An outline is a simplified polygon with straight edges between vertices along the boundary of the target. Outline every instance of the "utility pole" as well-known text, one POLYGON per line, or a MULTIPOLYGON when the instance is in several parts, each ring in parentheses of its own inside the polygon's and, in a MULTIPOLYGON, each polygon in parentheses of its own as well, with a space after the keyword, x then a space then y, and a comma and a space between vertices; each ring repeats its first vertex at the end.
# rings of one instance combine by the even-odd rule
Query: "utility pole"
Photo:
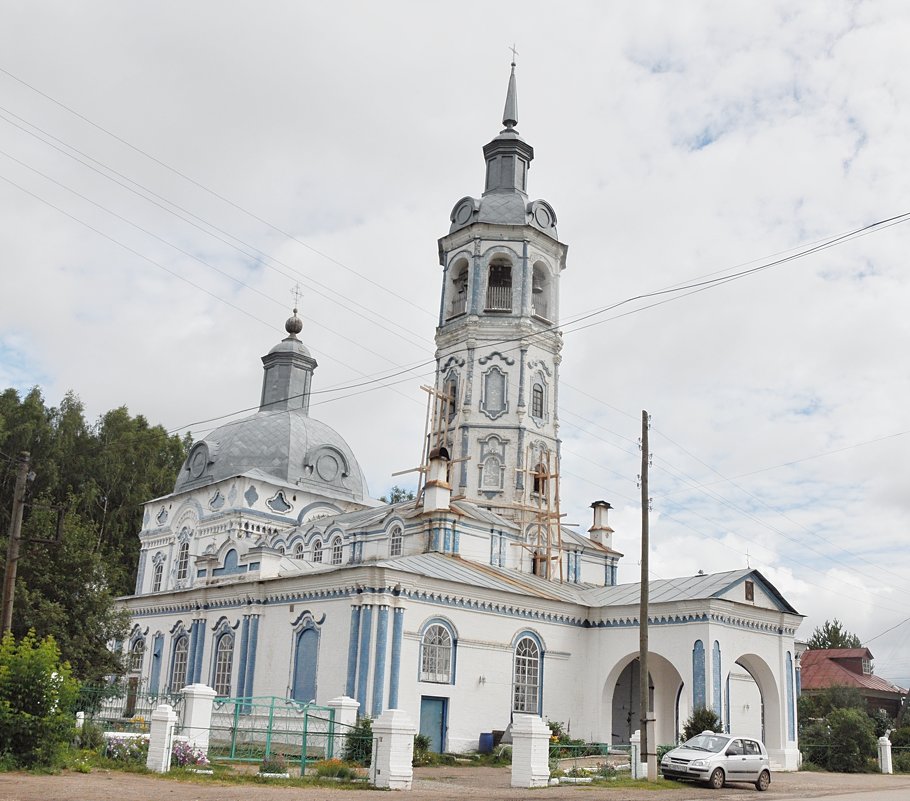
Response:
POLYGON ((2 604, 2 622, 0 622, 0 634, 4 634, 11 630, 15 583, 21 536, 21 527, 25 500, 26 482, 29 474, 30 456, 29 452, 23 451, 18 458, 18 468, 13 496, 8 547, 4 574, 2 604))
POLYGON ((649 497, 648 472, 650 457, 648 434, 651 416, 643 409, 642 418, 641 451, 642 455, 640 477, 642 520, 639 628, 640 634, 639 674, 640 688, 640 735, 641 757, 647 764, 647 777, 649 781, 656 780, 656 750, 652 758, 653 743, 649 734, 650 712, 650 686, 648 664, 648 618, 649 596, 649 497))

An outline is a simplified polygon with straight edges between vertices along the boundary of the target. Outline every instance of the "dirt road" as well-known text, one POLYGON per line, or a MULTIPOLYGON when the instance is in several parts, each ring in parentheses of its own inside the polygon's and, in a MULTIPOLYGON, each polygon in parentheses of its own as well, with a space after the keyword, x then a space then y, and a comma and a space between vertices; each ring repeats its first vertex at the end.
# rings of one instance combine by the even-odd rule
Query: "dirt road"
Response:
MULTIPOLYGON (((566 786, 527 790, 514 790, 509 787, 510 771, 506 768, 466 768, 435 767, 415 769, 414 789, 396 796, 406 801, 468 801, 472 799, 505 799, 543 801, 547 799, 607 799, 611 801, 688 801, 692 799, 715 801, 749 798, 764 801, 819 798, 859 791, 905 790, 910 800, 910 776, 854 775, 816 773, 774 774, 771 790, 759 796, 751 785, 727 787, 720 791, 689 785, 664 791, 576 786, 566 786)), ((377 801, 376 790, 343 790, 332 787, 305 788, 191 782, 118 772, 95 771, 89 774, 63 773, 53 776, 36 776, 19 773, 0 774, 0 801, 292 801, 377 801)))

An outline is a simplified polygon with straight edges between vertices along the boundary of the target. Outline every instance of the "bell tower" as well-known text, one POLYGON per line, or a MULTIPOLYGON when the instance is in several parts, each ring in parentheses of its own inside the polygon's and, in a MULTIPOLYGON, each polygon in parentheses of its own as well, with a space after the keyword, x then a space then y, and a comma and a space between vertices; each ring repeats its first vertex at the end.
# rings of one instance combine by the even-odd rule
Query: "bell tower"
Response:
POLYGON ((448 438, 452 455, 463 460, 452 465, 451 481, 454 493, 514 519, 514 503, 526 502, 539 480, 530 474, 539 464, 559 465, 558 376, 562 336, 559 330, 559 278, 565 266, 567 246, 557 240, 555 211, 545 200, 528 200, 527 181, 534 150, 518 133, 517 85, 513 61, 500 133, 483 148, 486 165, 485 188, 480 198, 464 197, 453 208, 449 233, 438 241, 443 276, 439 323, 436 335, 437 387, 450 397, 448 438))

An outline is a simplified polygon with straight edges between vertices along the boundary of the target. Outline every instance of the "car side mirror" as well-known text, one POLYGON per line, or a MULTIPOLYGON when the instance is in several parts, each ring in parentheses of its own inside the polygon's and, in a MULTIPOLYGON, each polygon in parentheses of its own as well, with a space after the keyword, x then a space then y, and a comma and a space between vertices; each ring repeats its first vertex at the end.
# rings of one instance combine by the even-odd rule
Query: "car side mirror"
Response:
POLYGON ((733 749, 728 749, 725 753, 726 756, 731 756, 738 755, 737 752, 733 749))

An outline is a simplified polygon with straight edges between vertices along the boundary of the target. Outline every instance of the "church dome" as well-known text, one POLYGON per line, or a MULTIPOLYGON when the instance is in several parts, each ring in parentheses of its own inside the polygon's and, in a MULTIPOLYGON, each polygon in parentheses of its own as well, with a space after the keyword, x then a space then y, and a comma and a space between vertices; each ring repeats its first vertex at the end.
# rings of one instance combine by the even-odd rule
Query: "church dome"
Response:
POLYGON ((369 497, 367 485, 361 469, 351 449, 342 437, 328 425, 309 417, 301 408, 278 411, 260 411, 246 418, 223 425, 195 444, 181 470, 174 491, 179 492, 223 480, 240 474, 258 471, 284 482, 295 484, 315 492, 361 502, 369 497))
POLYGON ((296 336, 304 327, 294 308, 294 315, 285 322, 286 337, 262 357, 264 371, 260 409, 253 415, 221 426, 193 445, 176 481, 174 492, 178 493, 254 471, 282 482, 296 484, 303 489, 330 497, 361 502, 370 498, 362 471, 351 449, 342 437, 329 426, 308 416, 311 382, 317 363, 303 343, 296 336))

